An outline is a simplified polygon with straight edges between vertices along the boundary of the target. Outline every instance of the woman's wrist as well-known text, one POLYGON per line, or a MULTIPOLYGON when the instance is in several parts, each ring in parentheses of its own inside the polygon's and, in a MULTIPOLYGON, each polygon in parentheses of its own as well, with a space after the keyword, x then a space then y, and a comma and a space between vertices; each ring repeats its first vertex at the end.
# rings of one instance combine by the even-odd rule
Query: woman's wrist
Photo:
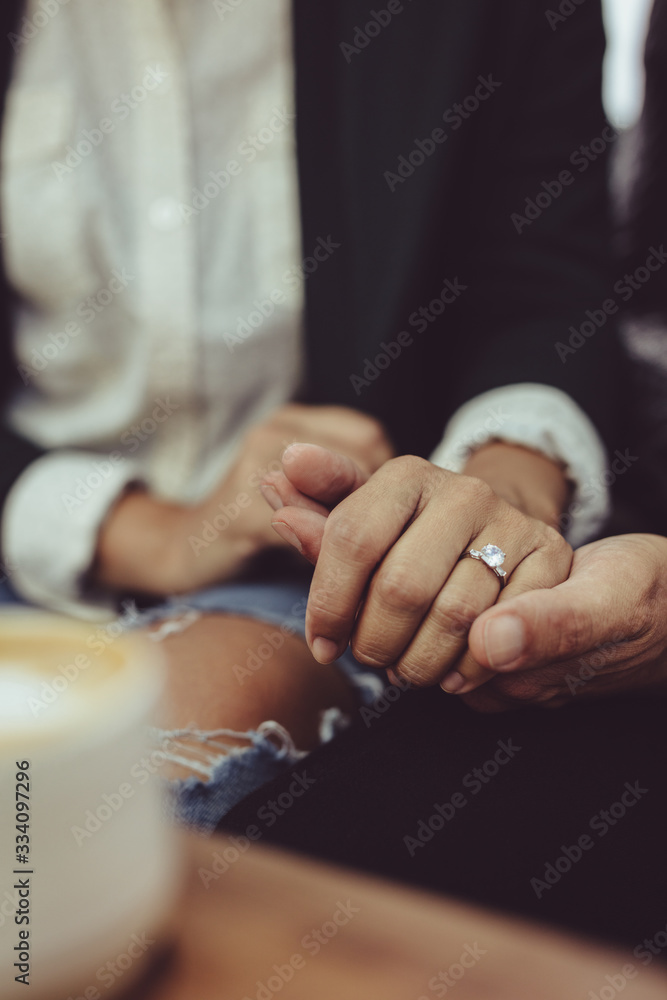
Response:
POLYGON ((113 507, 100 531, 92 578, 104 587, 119 591, 134 591, 161 596, 188 592, 228 577, 261 549, 260 539, 251 533, 238 530, 239 524, 228 521, 221 526, 220 505, 208 500, 196 505, 179 505, 160 500, 144 491, 137 489, 127 492, 113 507))
MULTIPOLYGON (((224 575, 226 561, 235 564, 250 555, 258 545, 255 539, 242 537, 225 537, 225 559, 221 560, 219 546, 215 546, 217 564, 212 568, 207 565, 212 557, 201 533, 208 509, 206 502, 195 507, 188 507, 163 501, 140 489, 131 489, 121 497, 111 510, 100 531, 92 576, 97 582, 113 590, 131 590, 159 595, 191 590, 210 575, 224 575), (202 536, 202 544, 196 552, 190 540, 202 536)), ((570 486, 560 466, 536 452, 517 446, 494 442, 479 449, 468 460, 463 473, 483 480, 500 496, 528 515, 555 526, 569 498, 570 486)))
POLYGON ((181 551, 187 541, 187 508, 159 500, 139 488, 126 492, 112 508, 99 533, 93 576, 97 582, 110 589, 134 591, 162 595, 179 589, 179 578, 182 574, 183 555, 181 551))
POLYGON ((469 458, 463 470, 464 474, 483 480, 501 497, 526 514, 557 528, 560 517, 570 498, 572 487, 561 465, 541 454, 528 448, 503 442, 492 442, 477 449, 469 458))

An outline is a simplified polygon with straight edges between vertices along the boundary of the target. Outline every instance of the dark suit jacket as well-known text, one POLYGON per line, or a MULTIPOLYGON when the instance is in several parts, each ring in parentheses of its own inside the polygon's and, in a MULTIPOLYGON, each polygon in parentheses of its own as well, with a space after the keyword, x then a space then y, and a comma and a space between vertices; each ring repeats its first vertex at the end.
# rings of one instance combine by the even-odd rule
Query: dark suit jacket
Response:
MULTIPOLYGON (((563 362, 556 350, 609 295, 610 265, 604 153, 580 168, 570 158, 601 135, 606 125, 599 96, 604 41, 599 0, 591 0, 558 23, 549 23, 542 0, 394 0, 389 8, 380 0, 373 18, 367 0, 294 0, 297 130, 304 255, 323 238, 341 244, 306 280, 307 376, 303 399, 353 406, 375 414, 386 423, 400 451, 427 454, 438 441, 448 417, 466 399, 492 387, 520 381, 544 382, 568 391, 604 433, 610 433, 617 360, 611 321, 563 362), (446 279, 464 291, 443 309, 427 305, 441 293, 446 279), (569 169, 574 180, 558 193, 558 175, 569 169)), ((35 447, 4 430, 1 442, 0 503, 17 475, 39 452, 35 447)), ((0 305, 3 330, 2 389, 6 397, 17 381, 10 343, 10 294, 3 284, 0 305)), ((22 13, 19 1, 10 0, 0 14, 3 39, 22 13)), ((5 91, 11 70, 12 48, 3 42, 0 88, 5 91)))
MULTIPOLYGON (((645 531, 667 535, 667 265, 651 274, 647 282, 639 286, 627 303, 623 345, 630 355, 625 362, 625 375, 619 401, 622 420, 619 436, 630 445, 634 459, 631 474, 619 478, 613 487, 614 518, 610 527, 611 532, 645 531)), ((653 246, 667 251, 667 12, 667 0, 655 0, 648 32, 645 54, 646 83, 645 102, 639 123, 624 140, 626 147, 621 158, 624 169, 616 171, 621 191, 621 220, 619 245, 623 258, 618 272, 632 274, 639 268, 644 272, 649 248, 653 246)))

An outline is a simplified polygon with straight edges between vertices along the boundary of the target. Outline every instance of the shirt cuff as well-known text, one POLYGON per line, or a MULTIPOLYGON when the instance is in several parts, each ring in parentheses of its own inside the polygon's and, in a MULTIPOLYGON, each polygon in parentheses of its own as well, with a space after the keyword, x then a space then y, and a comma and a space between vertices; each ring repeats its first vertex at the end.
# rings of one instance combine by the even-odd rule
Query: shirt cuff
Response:
POLYGON ((2 550, 12 586, 25 599, 40 606, 92 621, 115 617, 115 599, 110 593, 95 593, 83 582, 93 563, 99 530, 110 509, 130 482, 140 481, 137 466, 121 456, 116 462, 111 457, 87 452, 57 451, 44 456, 29 465, 13 485, 5 503, 2 519, 2 550))
POLYGON ((496 440, 528 447, 563 465, 574 486, 573 498, 559 522, 564 535, 574 548, 599 534, 610 513, 606 452, 596 428, 580 407, 564 392, 551 386, 531 383, 523 383, 497 388, 477 396, 462 406, 449 421, 443 439, 430 458, 433 463, 450 471, 461 472, 468 458, 476 449, 489 442, 496 440))

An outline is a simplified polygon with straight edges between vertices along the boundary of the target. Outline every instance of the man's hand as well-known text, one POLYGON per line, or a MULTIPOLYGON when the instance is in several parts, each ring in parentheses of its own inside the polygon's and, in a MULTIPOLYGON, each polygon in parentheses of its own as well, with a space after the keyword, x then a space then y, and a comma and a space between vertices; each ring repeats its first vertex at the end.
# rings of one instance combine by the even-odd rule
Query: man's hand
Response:
POLYGON ((290 404, 281 408, 245 436, 236 462, 219 486, 201 503, 190 506, 168 503, 140 490, 132 490, 122 497, 110 513, 100 533, 95 570, 95 578, 106 587, 159 594, 184 593, 230 578, 252 557, 267 547, 284 544, 271 528, 270 513, 259 492, 260 482, 279 465, 283 450, 297 437, 335 448, 354 459, 369 475, 392 455, 392 449, 379 423, 366 415, 339 407, 315 407, 290 404), (204 540, 202 534, 206 521, 216 525, 223 521, 224 525, 213 540, 204 540), (234 513, 223 517, 225 509, 234 513))
POLYGON ((495 678, 464 700, 480 711, 497 711, 529 704, 556 708, 573 700, 604 697, 624 692, 667 692, 667 538, 649 535, 625 535, 589 544, 575 551, 570 579, 551 590, 535 590, 487 610, 472 626, 469 639, 471 652, 478 662, 495 671, 495 678))
POLYGON ((504 567, 510 579, 500 598, 505 601, 532 589, 553 587, 567 578, 572 560, 572 550, 554 529, 498 497, 487 484, 478 479, 447 472, 422 459, 408 456, 389 461, 369 478, 349 460, 310 446, 296 445, 286 451, 284 476, 273 476, 271 485, 285 506, 273 518, 274 526, 316 564, 306 620, 307 640, 319 662, 332 662, 350 641, 354 654, 362 663, 390 670, 417 685, 441 682, 446 691, 465 693, 492 675, 467 652, 468 633, 475 620, 499 598, 500 580, 482 563, 460 557, 468 550, 494 542, 508 554, 504 567), (327 517, 320 507, 334 508, 327 517))

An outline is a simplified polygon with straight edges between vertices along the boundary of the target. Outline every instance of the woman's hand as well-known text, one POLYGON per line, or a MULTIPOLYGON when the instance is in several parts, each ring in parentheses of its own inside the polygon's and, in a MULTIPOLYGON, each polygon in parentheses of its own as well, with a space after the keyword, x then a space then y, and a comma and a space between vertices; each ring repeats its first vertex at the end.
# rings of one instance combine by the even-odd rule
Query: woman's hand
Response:
POLYGON ((101 584, 114 589, 163 594, 188 592, 234 576, 250 558, 269 546, 285 545, 271 528, 270 512, 260 493, 260 482, 279 467, 283 450, 297 437, 333 447, 354 459, 369 475, 392 455, 391 447, 379 423, 364 414, 339 407, 316 407, 288 404, 246 434, 236 462, 219 486, 201 503, 190 506, 168 503, 140 490, 131 490, 116 503, 100 532, 94 576, 101 584))
POLYGON ((582 547, 575 552, 570 579, 551 590, 537 590, 507 601, 487 611, 475 622, 470 633, 470 649, 476 660, 494 671, 494 679, 465 699, 472 707, 484 711, 497 711, 524 705, 560 706, 573 700, 605 697, 625 692, 667 694, 667 538, 640 534, 608 538, 582 547))
MULTIPOLYGON (((390 460, 369 478, 353 462, 311 446, 296 445, 286 451, 284 475, 271 477, 271 485, 284 507, 273 518, 274 526, 316 564, 306 619, 307 640, 319 662, 332 662, 349 643, 361 663, 389 670, 416 685, 440 683, 449 692, 465 693, 493 675, 488 666, 478 664, 468 650, 468 633, 478 617, 498 601, 505 602, 531 590, 553 587, 568 578, 573 552, 556 530, 497 496, 485 481, 445 471, 422 459, 409 456, 390 460), (471 548, 479 550, 488 543, 500 546, 507 555, 504 566, 509 581, 501 594, 501 580, 482 562, 460 557, 471 548), (320 507, 333 508, 327 516, 320 507)), ((507 446, 506 458, 519 450, 528 462, 546 463, 541 456, 507 446)), ((540 496, 539 505, 554 520, 559 511, 540 496)), ((558 490, 567 495, 564 478, 558 469, 558 490)))
POLYGON ((232 575, 251 557, 267 548, 286 545, 271 527, 270 513, 260 491, 261 481, 281 467, 281 459, 286 448, 299 436, 324 446, 336 448, 370 475, 392 455, 391 447, 379 423, 363 414, 340 407, 317 407, 289 404, 276 411, 269 419, 250 430, 244 439, 236 462, 219 487, 202 503, 188 512, 192 530, 188 536, 206 542, 203 533, 206 522, 213 525, 229 520, 214 543, 196 545, 196 561, 187 556, 186 565, 178 575, 186 579, 189 590, 232 575))

